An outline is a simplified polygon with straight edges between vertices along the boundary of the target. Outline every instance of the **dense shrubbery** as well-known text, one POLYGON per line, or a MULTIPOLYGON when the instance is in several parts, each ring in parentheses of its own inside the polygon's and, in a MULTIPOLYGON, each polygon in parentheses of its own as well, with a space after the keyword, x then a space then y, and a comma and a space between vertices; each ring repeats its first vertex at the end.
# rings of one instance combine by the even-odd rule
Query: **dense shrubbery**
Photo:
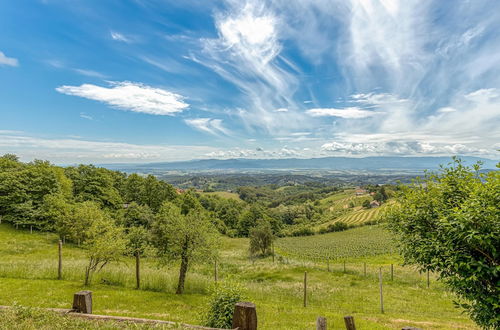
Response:
POLYGON ((339 221, 340 222, 335 222, 332 224, 330 224, 326 227, 321 228, 319 231, 320 234, 331 232, 337 232, 346 230, 350 228, 352 228, 355 226, 351 226, 343 222, 339 221))
POLYGON ((229 280, 216 285, 211 289, 211 296, 207 313, 204 317, 205 326, 216 328, 221 328, 228 329, 232 328, 232 322, 235 304, 244 299, 242 289, 236 282, 229 280))

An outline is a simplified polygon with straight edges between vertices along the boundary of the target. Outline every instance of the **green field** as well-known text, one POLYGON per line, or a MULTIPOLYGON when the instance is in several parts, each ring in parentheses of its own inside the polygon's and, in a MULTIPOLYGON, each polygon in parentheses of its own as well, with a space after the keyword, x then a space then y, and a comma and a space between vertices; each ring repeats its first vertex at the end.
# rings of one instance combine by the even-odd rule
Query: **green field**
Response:
POLYGON ((225 191, 217 191, 213 192, 204 192, 201 194, 208 195, 213 195, 218 196, 223 198, 232 199, 236 200, 241 201, 241 200, 238 194, 236 193, 225 191))
MULTIPOLYGON (((275 245, 281 256, 273 263, 271 258, 250 261, 247 254, 248 239, 221 238, 221 259, 219 273, 222 283, 229 277, 245 286, 246 300, 256 303, 260 329, 314 329, 316 317, 320 315, 328 319, 330 329, 343 329, 342 316, 354 315, 358 329, 400 329, 404 326, 414 326, 426 329, 474 329, 473 323, 452 304, 453 295, 431 276, 431 288, 426 287, 425 275, 399 265, 399 257, 391 253, 390 237, 380 227, 371 226, 341 232, 307 237, 280 239, 275 245), (377 276, 379 267, 383 267, 384 280, 385 314, 380 313, 377 276), (302 307, 304 271, 308 272, 308 307, 302 307), (389 280, 390 263, 395 263, 394 281, 389 280), (331 257, 330 273, 322 259, 326 256, 331 257), (363 272, 363 262, 367 262, 367 276, 363 272), (346 260, 346 272, 343 271, 341 260, 346 260)), ((177 265, 159 269, 153 260, 143 260, 143 289, 135 291, 133 260, 127 258, 121 263, 111 264, 96 276, 90 289, 94 295, 94 313, 168 320, 198 325, 207 307, 207 291, 213 281, 213 265, 195 265, 188 275, 185 295, 173 294, 177 276, 177 265)), ((37 307, 70 308, 73 293, 82 289, 85 260, 84 250, 72 245, 64 245, 64 265, 63 280, 57 280, 57 237, 53 234, 17 230, 3 223, 0 227, 0 305, 19 305, 37 307)), ((0 328, 9 328, 9 318, 1 317, 0 328)))

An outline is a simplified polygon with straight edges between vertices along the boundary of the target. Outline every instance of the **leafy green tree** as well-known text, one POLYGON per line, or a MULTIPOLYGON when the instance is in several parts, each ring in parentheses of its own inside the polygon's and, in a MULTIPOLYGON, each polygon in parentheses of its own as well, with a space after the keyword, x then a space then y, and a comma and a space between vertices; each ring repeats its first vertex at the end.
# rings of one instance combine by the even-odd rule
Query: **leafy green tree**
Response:
POLYGON ((161 206, 163 202, 167 201, 171 201, 176 200, 177 194, 174 188, 169 184, 165 182, 158 180, 154 175, 148 175, 144 180, 143 185, 143 189, 141 192, 141 204, 145 204, 149 206, 153 211, 157 211, 161 206))
POLYGON ((194 262, 210 260, 216 256, 216 249, 217 245, 216 240, 217 234, 216 230, 202 209, 196 208, 190 210, 187 214, 183 214, 182 209, 178 206, 172 203, 166 202, 161 207, 152 226, 152 230, 159 255, 164 262, 173 261, 180 261, 179 278, 176 293, 183 294, 186 275, 190 264, 194 262))
POLYGON ((143 227, 139 226, 135 226, 128 229, 127 238, 127 249, 128 253, 134 256, 136 261, 136 288, 139 289, 140 287, 140 258, 145 255, 152 252, 152 247, 150 243, 150 233, 143 227))
POLYGON ((370 201, 367 199, 365 199, 362 204, 363 207, 366 208, 370 208, 370 201))
POLYGON ((91 284, 94 273, 99 271, 108 264, 112 262, 117 261, 122 257, 126 250, 126 245, 127 241, 124 235, 122 228, 116 226, 111 218, 104 216, 94 220, 86 232, 86 238, 84 244, 88 259, 88 263, 85 269, 85 278, 84 285, 87 286, 91 284))
POLYGON ((264 256, 268 255, 272 252, 271 250, 272 244, 275 238, 271 225, 268 221, 264 220, 260 220, 257 225, 251 229, 249 234, 250 240, 250 246, 249 250, 251 255, 259 255, 264 256))
POLYGON ((154 214, 150 208, 146 205, 140 205, 135 202, 131 202, 123 211, 123 226, 128 228, 129 227, 134 227, 141 226, 147 228, 151 225, 154 217, 154 214))
POLYGON ((459 297, 459 305, 463 307, 477 324, 485 328, 500 329, 500 307, 499 303, 500 291, 499 279, 500 265, 500 228, 499 224, 500 214, 500 171, 494 171, 484 174, 479 174, 479 166, 474 166, 474 170, 463 165, 459 159, 455 158, 450 167, 442 168, 440 173, 427 175, 423 180, 416 181, 411 187, 403 187, 392 210, 386 215, 390 229, 398 236, 402 254, 406 263, 417 265, 420 269, 436 272, 439 276, 459 297))
POLYGON ((128 203, 134 202, 138 203, 142 203, 142 197, 144 189, 144 178, 135 173, 128 176, 125 181, 123 189, 124 189, 123 196, 124 194, 124 200, 128 203))
POLYGON ((40 217, 45 220, 46 225, 45 230, 54 231, 60 235, 58 236, 62 239, 65 237, 72 237, 72 232, 71 227, 72 215, 74 208, 73 204, 69 202, 61 192, 56 194, 49 194, 44 196, 44 200, 40 212, 40 217))
POLYGON ((73 182, 73 192, 77 201, 92 201, 97 202, 104 207, 117 209, 122 207, 123 202, 119 192, 115 187, 114 176, 113 171, 102 168, 98 168, 92 165, 80 165, 77 167, 70 167, 66 169, 66 174, 73 182))

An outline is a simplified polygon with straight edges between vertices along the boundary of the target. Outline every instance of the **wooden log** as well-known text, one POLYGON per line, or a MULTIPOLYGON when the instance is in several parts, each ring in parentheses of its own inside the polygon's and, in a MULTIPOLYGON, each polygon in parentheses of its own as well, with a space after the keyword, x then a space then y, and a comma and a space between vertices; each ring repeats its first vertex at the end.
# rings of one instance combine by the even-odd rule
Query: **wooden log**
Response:
POLYGON ((380 300, 380 305, 381 313, 384 313, 383 295, 383 290, 382 273, 382 267, 380 267, 379 270, 379 282, 380 300))
POLYGON ((58 279, 61 280, 62 278, 62 242, 60 239, 58 242, 58 279))
POLYGON ((91 314, 92 314, 92 292, 90 291, 80 291, 74 294, 73 305, 73 310, 78 313, 91 314))
POLYGON ((316 330, 327 330, 327 321, 325 317, 318 316, 316 322, 316 330))
POLYGON ((420 328, 412 327, 403 327, 402 330, 422 330, 420 328))
POLYGON ((256 307, 254 303, 248 302, 240 302, 236 303, 233 316, 233 322, 232 324, 233 328, 237 328, 240 330, 257 330, 257 318, 256 307))
POLYGON ((303 306, 306 307, 307 307, 307 272, 304 272, 304 287, 303 292, 304 290, 303 296, 304 294, 303 299, 303 306))
POLYGON ((356 328, 353 316, 345 316, 344 318, 345 326, 347 330, 356 330, 356 328))

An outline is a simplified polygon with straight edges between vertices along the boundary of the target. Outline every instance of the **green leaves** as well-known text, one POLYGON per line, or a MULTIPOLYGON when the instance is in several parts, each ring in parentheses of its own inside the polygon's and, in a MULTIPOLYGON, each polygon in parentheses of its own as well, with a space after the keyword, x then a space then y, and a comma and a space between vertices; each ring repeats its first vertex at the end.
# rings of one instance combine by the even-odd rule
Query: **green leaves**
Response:
POLYGON ((434 270, 461 299, 460 305, 464 307, 476 323, 485 328, 500 328, 500 309, 497 301, 500 296, 500 255, 498 249, 500 245, 500 173, 494 170, 486 175, 478 173, 479 167, 469 168, 463 165, 459 159, 455 159, 449 167, 443 167, 440 173, 426 175, 425 179, 417 181, 410 187, 402 187, 398 202, 386 216, 390 229, 399 236, 400 249, 406 263, 418 265, 422 270, 434 270))

